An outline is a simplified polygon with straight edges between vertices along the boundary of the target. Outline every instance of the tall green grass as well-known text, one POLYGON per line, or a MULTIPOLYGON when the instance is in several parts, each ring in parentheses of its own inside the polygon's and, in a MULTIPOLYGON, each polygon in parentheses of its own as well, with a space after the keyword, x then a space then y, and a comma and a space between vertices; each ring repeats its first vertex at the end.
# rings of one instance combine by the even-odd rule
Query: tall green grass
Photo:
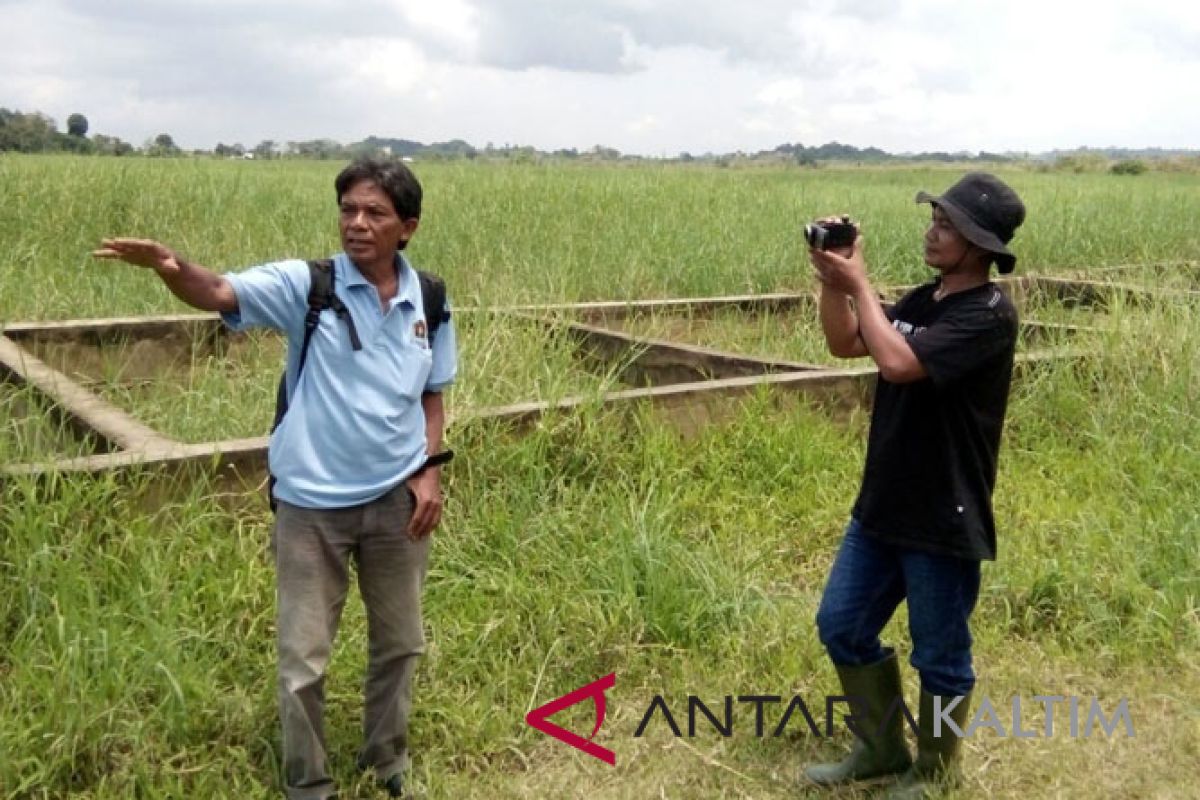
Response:
MULTIPOLYGON (((523 759, 536 758, 543 741, 520 722, 528 706, 617 670, 624 725, 632 725, 651 694, 797 690, 810 695, 834 689, 810 620, 857 482, 867 419, 860 414, 843 423, 763 394, 726 424, 683 436, 649 408, 631 416, 599 409, 549 418, 523 439, 482 423, 460 431, 455 444, 466 456, 449 474, 447 523, 438 536, 426 598, 431 647, 420 676, 415 724, 419 780, 430 796, 453 796, 461 779, 521 797, 523 759)), ((272 577, 266 550, 269 519, 254 497, 230 504, 204 474, 182 481, 172 502, 156 510, 146 487, 101 480, 63 482, 49 490, 18 483, 6 488, 2 516, 6 648, 0 664, 1 784, 17 797, 162 795, 271 796, 277 750, 271 682, 272 577)), ((992 681, 1022 665, 1006 654, 1020 641, 1080 671, 1129 676, 1135 703, 1149 690, 1136 677, 1141 670, 1164 668, 1195 679, 1198 625, 1200 427, 1190 409, 1200 331, 1192 318, 1166 311, 1147 319, 1131 319, 1098 361, 1048 366, 1016 390, 997 495, 1002 559, 989 567, 976 619, 979 667, 992 681)), ((338 778, 353 787, 358 682, 365 636, 361 608, 352 603, 334 663, 329 714, 338 778)), ((818 745, 748 739, 732 751, 742 770, 818 745)))
MULTIPOLYGON (((873 272, 886 283, 909 283, 925 278, 919 242, 929 209, 912 204, 916 189, 944 190, 957 176, 950 170, 679 169, 670 166, 512 165, 462 162, 415 164, 426 191, 425 211, 410 254, 419 265, 447 277, 453 299, 461 305, 499 305, 520 301, 641 298, 781 290, 812 285, 799 226, 814 216, 845 211, 862 222, 873 272)), ((120 264, 94 261, 87 255, 103 235, 155 236, 214 269, 231 269, 286 257, 319 257, 338 250, 332 182, 339 163, 89 159, 0 155, 0 180, 9 203, 0 221, 0 271, 15 278, 0 282, 0 320, 71 318, 176 310, 180 308, 150 275, 120 264)), ((1015 243, 1022 269, 1041 270, 1200 258, 1200 175, 1156 173, 1135 177, 1002 172, 1025 197, 1030 214, 1015 243)))
MULTIPOLYGON (((413 786, 419 797, 795 797, 797 764, 842 747, 804 736, 756 739, 742 726, 733 738, 631 737, 650 698, 769 693, 817 698, 836 689, 812 624, 820 592, 860 477, 868 418, 862 411, 835 418, 793 396, 751 394, 723 421, 698 429, 652 407, 615 411, 596 402, 545 418, 520 437, 495 422, 473 422, 450 433, 459 456, 447 472, 447 516, 436 537, 425 597, 429 647, 415 690, 413 786), (619 752, 617 769, 594 763, 523 725, 526 710, 613 670, 618 676, 601 742, 619 752)), ((1194 399, 1200 388, 1200 324, 1194 304, 1121 305, 1107 307, 1091 359, 1043 364, 1014 386, 996 496, 1001 560, 987 566, 975 626, 980 692, 996 698, 1041 693, 1129 696, 1139 734, 1136 740, 974 741, 967 746, 968 792, 995 797, 1187 797, 1194 787, 1196 697, 1200 695, 1200 433, 1194 399)), ((268 548, 270 518, 258 494, 233 491, 203 468, 181 476, 48 476, 0 485, 0 796, 16 798, 277 797, 279 740, 273 694, 273 577, 268 548)), ((430 196, 417 261, 448 276, 458 304, 714 293, 810 285, 794 231, 800 217, 844 208, 865 220, 873 265, 896 284, 921 276, 914 255, 924 216, 909 204, 915 187, 944 188, 953 173, 549 168, 418 164, 430 196)), ((33 200, 0 220, 6 247, 2 318, 68 317, 175 309, 150 276, 85 258, 93 238, 115 229, 166 237, 216 266, 333 249, 333 229, 318 230, 335 166, 2 158, 0 173, 33 200)), ((1023 267, 1060 267, 1142 260, 1149 275, 1155 262, 1194 257, 1196 234, 1177 209, 1194 210, 1192 176, 1059 176, 1012 173, 1032 212, 1020 240, 1023 267), (1126 223, 1154 211, 1167 218, 1143 238, 1126 223)), ((594 398, 612 379, 579 371, 569 340, 536 327, 499 327, 485 315, 463 315, 462 408, 578 391, 594 398)), ((160 423, 182 437, 204 437, 228 423, 227 386, 244 381, 267 400, 278 368, 273 351, 235 363, 197 353, 159 386, 121 380, 119 357, 97 385, 160 423)), ((370 782, 354 771, 366 622, 356 598, 348 605, 327 689, 329 746, 343 797, 373 797, 370 782)), ((32 396, 6 387, 0 395, 0 459, 33 460, 73 445, 32 396)), ((768 354, 788 329, 725 321, 690 331, 768 354)), ((885 632, 906 653, 903 613, 885 632)), ((239 424, 261 433, 255 410, 239 424)))
POLYGON ((93 443, 88 437, 80 438, 69 429, 64 419, 55 415, 47 400, 29 387, 0 383, 0 463, 15 463, 44 460, 51 458, 67 458, 86 454, 91 451, 93 443))

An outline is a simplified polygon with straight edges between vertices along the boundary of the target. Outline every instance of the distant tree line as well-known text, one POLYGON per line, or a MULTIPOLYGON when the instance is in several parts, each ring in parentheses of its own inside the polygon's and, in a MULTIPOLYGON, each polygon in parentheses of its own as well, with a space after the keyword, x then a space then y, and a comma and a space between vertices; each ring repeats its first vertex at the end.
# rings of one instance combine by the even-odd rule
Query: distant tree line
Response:
POLYGON ((133 154, 136 150, 133 146, 117 137, 100 134, 88 138, 89 122, 83 114, 75 113, 68 116, 66 133, 58 131, 55 122, 49 117, 39 112, 24 113, 0 107, 0 151, 12 151, 28 153, 63 152, 120 156, 133 154))
MULTIPOLYGON (((156 135, 137 147, 114 136, 95 134, 88 138, 89 122, 81 112, 67 117, 65 133, 59 131, 53 119, 39 112, 24 113, 0 107, 0 150, 30 153, 61 152, 118 156, 174 157, 199 156, 244 159, 298 158, 341 161, 365 154, 427 160, 483 159, 527 163, 542 161, 637 161, 646 160, 599 144, 585 151, 572 148, 544 151, 529 146, 488 143, 480 149, 460 139, 428 144, 408 139, 371 136, 359 142, 344 144, 328 138, 280 143, 265 139, 253 147, 219 142, 213 150, 182 150, 168 132, 156 135)), ((815 146, 789 142, 766 151, 695 155, 684 152, 668 160, 728 167, 734 165, 783 163, 812 168, 828 162, 871 164, 925 162, 985 162, 989 163, 1024 162, 1041 169, 1069 172, 1107 171, 1134 176, 1151 168, 1200 170, 1200 151, 1188 150, 1118 148, 1058 150, 1049 153, 933 152, 892 154, 875 147, 860 148, 835 141, 815 146)))

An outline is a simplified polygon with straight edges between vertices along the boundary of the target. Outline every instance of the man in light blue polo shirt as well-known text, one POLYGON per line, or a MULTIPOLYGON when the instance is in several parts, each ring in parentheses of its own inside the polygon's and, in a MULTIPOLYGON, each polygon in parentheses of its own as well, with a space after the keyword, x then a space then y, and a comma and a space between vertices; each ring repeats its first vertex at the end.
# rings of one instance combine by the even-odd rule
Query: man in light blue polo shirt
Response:
POLYGON ((293 259, 222 276, 189 261, 157 241, 107 238, 94 255, 153 269, 175 295, 196 308, 219 312, 231 328, 270 327, 286 333, 289 343, 286 373, 287 411, 270 438, 269 461, 278 508, 273 540, 278 577, 279 693, 286 792, 294 800, 324 800, 336 795, 327 762, 323 729, 324 677, 349 582, 349 562, 353 558, 368 619, 369 656, 365 689, 364 744, 357 761, 361 769, 371 767, 392 797, 402 796, 402 773, 408 759, 407 734, 413 670, 424 647, 420 595, 428 557, 429 535, 441 518, 440 462, 444 420, 442 393, 456 375, 456 339, 448 308, 440 309, 442 320, 426 320, 419 274, 400 253, 419 226, 422 192, 419 182, 403 163, 365 159, 352 163, 335 178, 343 252, 332 258, 333 291, 349 313, 349 322, 331 309, 321 312, 300 366, 312 273, 307 263, 293 259))

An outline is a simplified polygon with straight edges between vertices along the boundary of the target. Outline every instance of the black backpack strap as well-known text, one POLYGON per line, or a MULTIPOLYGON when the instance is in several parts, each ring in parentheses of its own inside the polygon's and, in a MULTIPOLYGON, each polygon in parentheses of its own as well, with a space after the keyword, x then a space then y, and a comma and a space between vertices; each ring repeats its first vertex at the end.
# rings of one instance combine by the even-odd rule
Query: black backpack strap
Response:
MULTIPOLYGON (((331 259, 307 261, 310 275, 310 286, 307 298, 307 307, 304 323, 304 332, 300 352, 296 376, 297 382, 304 367, 312 335, 318 326, 320 314, 328 305, 329 297, 333 296, 333 284, 334 280, 333 263, 331 259)), ((272 432, 278 427, 287 411, 289 403, 286 380, 286 369, 281 376, 278 384, 274 418, 271 428, 272 432)))
POLYGON ((308 294, 303 336, 297 372, 297 381, 304 367, 312 335, 319 324, 320 315, 324 308, 329 307, 331 297, 335 297, 333 290, 334 282, 333 262, 329 259, 311 260, 307 262, 310 274, 310 288, 308 294))
MULTIPOLYGON (((352 316, 334 291, 335 275, 332 259, 308 260, 310 276, 310 288, 308 293, 303 335, 296 374, 296 382, 304 368, 312 336, 319 324, 320 315, 325 308, 333 308, 337 316, 347 324, 352 347, 356 351, 362 348, 352 316)), ((281 377, 277 391, 276 410, 271 430, 278 426, 287 410, 289 402, 285 372, 281 377)))
POLYGON ((308 261, 311 281, 308 299, 308 309, 305 319, 305 330, 302 345, 298 372, 302 371, 312 334, 319 324, 319 314, 326 308, 332 308, 338 318, 344 322, 347 326, 353 351, 360 351, 362 347, 353 318, 348 309, 335 293, 335 273, 332 259, 308 261))
POLYGON ((446 287, 445 282, 435 274, 417 270, 422 298, 423 312, 425 317, 429 341, 431 346, 436 332, 443 322, 447 321, 451 317, 446 301, 446 287))

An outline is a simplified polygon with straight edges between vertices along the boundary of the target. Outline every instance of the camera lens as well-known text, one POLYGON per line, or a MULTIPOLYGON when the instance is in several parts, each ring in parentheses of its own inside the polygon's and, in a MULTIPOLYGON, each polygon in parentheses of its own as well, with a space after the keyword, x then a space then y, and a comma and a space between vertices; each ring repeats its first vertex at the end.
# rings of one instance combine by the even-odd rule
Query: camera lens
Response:
POLYGON ((815 249, 822 249, 827 231, 821 226, 817 224, 806 224, 804 227, 804 235, 806 240, 810 246, 815 249))

